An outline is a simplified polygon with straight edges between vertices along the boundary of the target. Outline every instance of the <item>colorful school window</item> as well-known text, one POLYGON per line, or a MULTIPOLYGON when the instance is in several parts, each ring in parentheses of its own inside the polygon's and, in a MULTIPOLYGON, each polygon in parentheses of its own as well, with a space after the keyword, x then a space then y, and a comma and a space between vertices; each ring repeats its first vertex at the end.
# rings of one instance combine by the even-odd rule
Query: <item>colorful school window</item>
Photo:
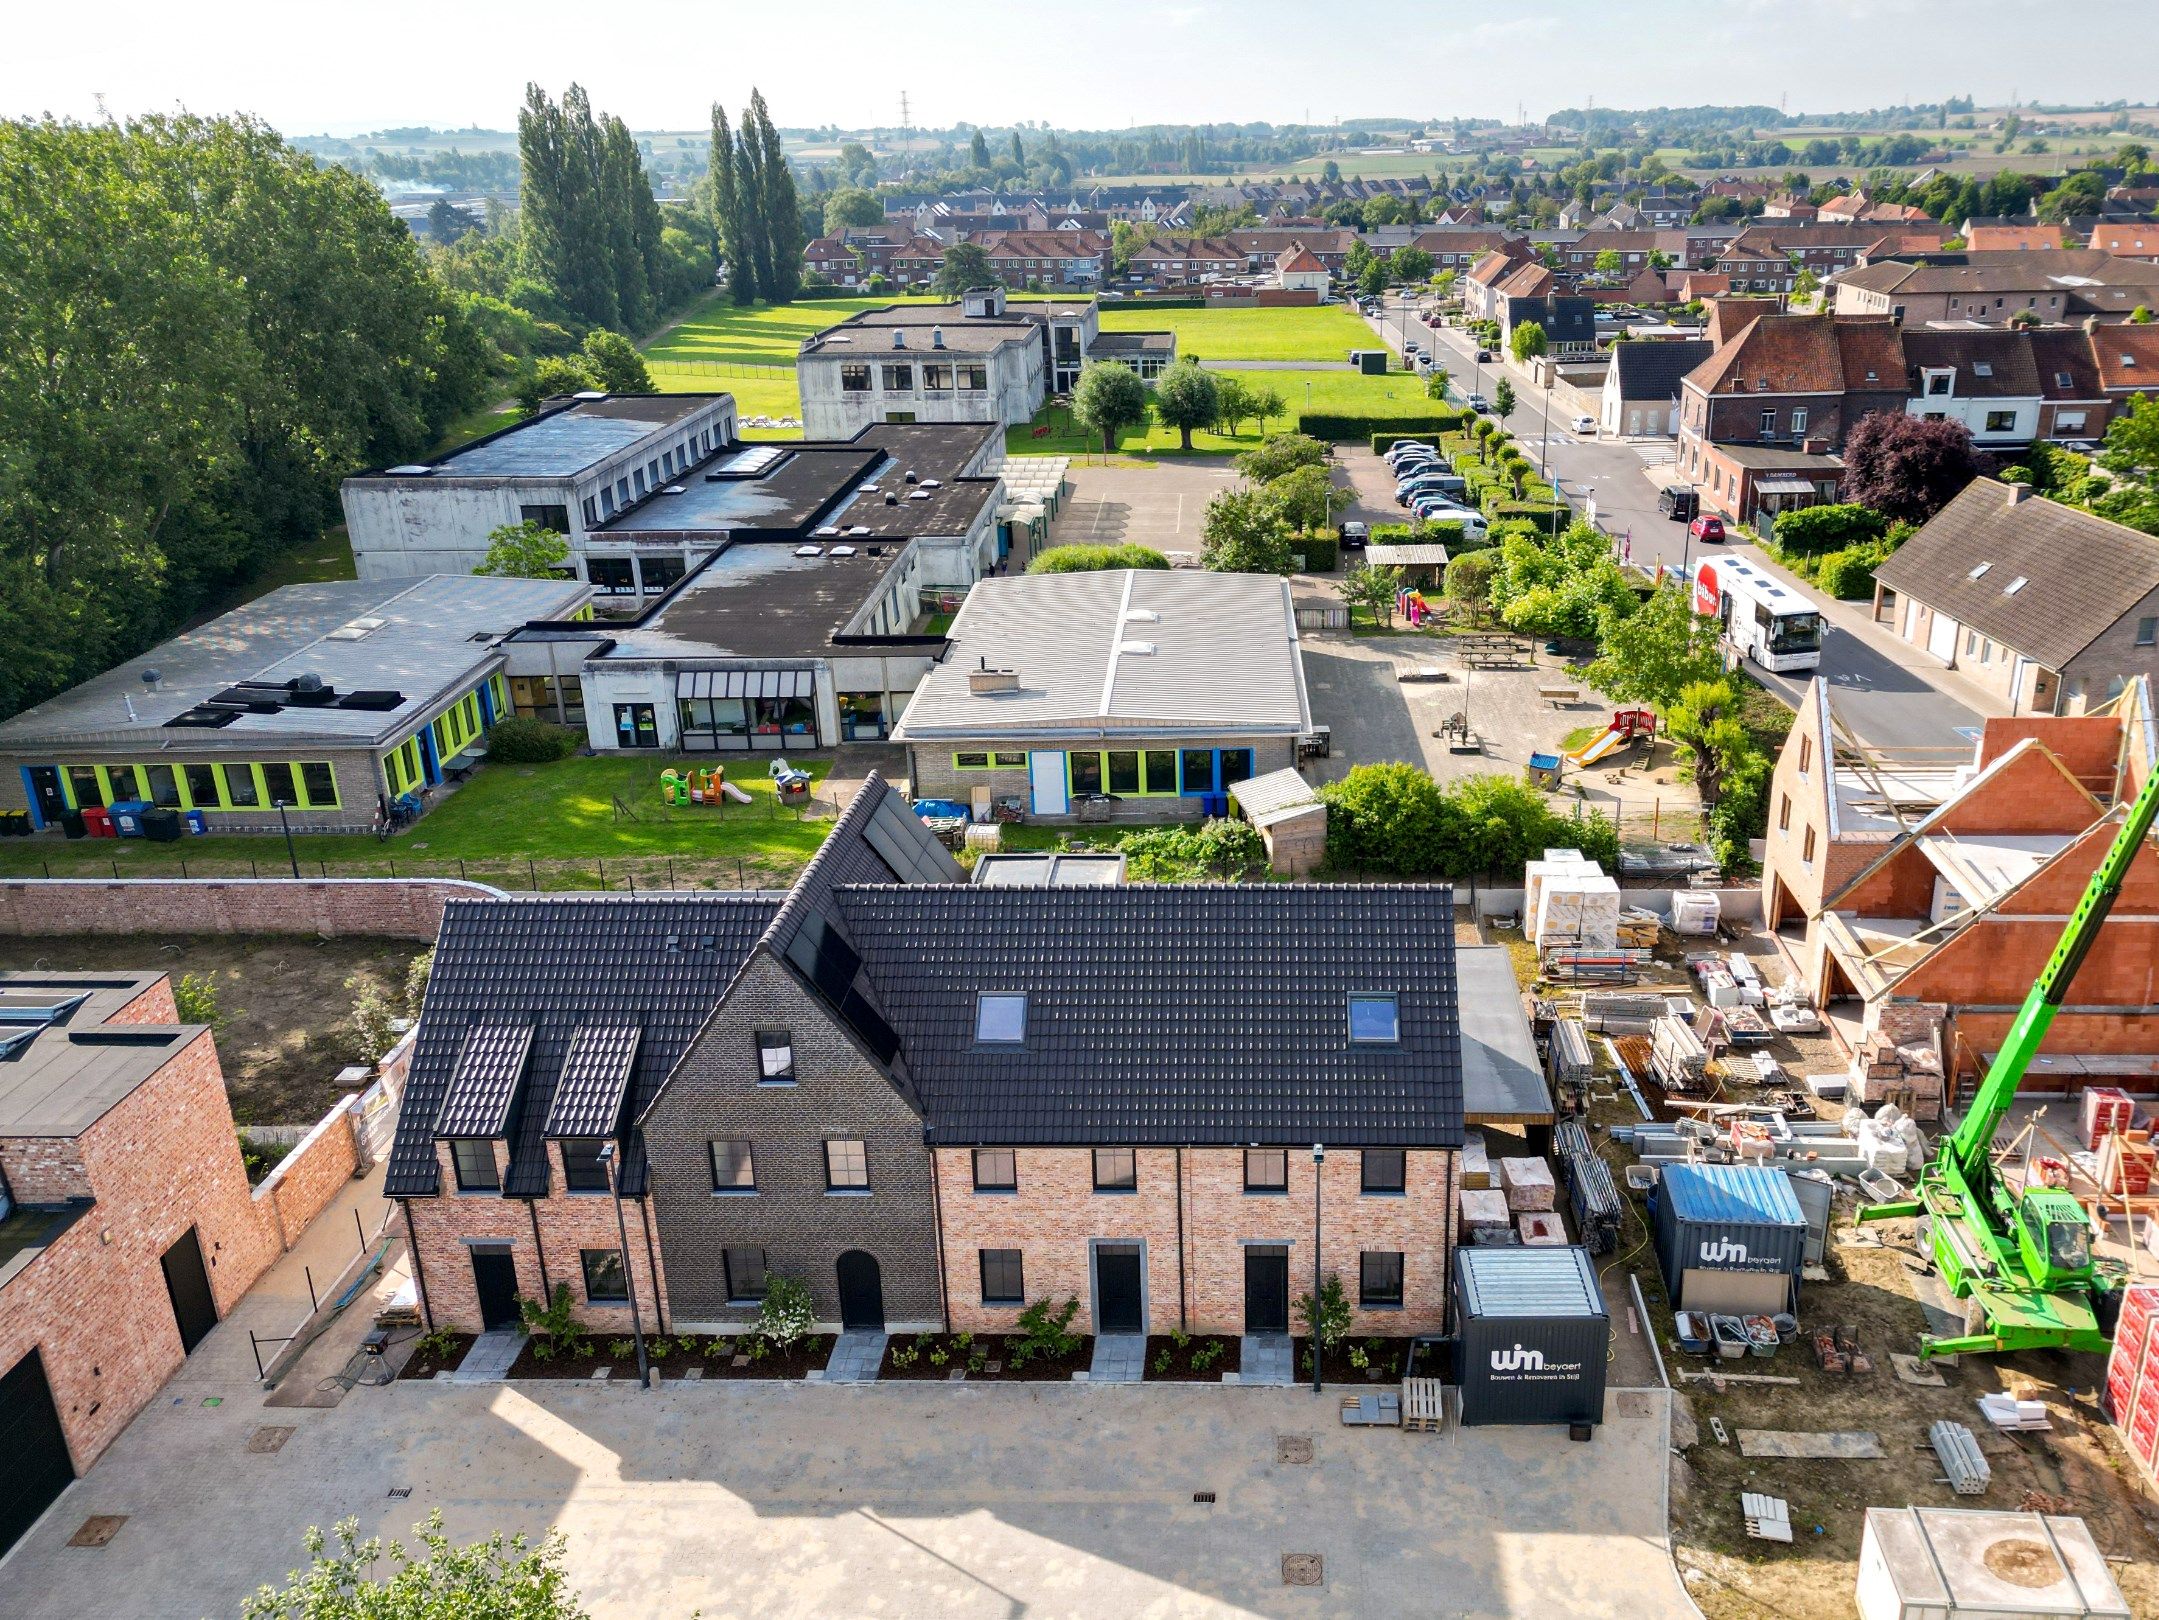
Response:
POLYGON ((979 770, 1009 768, 1025 768, 1028 759, 1024 752, 973 752, 956 752, 953 757, 954 768, 958 770, 979 770))

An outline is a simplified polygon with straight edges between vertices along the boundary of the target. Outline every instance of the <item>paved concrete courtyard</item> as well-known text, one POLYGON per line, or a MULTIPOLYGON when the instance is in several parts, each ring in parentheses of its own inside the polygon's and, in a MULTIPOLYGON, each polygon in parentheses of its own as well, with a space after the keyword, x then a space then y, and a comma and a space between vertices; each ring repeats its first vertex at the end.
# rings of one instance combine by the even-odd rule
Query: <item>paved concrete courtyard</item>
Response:
POLYGON ((1196 560, 1201 547, 1205 508, 1212 497, 1238 481, 1226 458, 1200 461, 1094 466, 1074 464, 1068 473, 1072 491, 1052 527, 1051 544, 1142 544, 1167 553, 1184 552, 1196 560))
POLYGON ((1593 1444, 1547 1429, 1481 1429, 1431 1436, 1340 1428, 1337 1390, 1170 1387, 676 1384, 654 1392, 572 1383, 475 1386, 423 1381, 356 1390, 334 1409, 265 1411, 251 1387, 198 1379, 190 1368, 0 1566, 0 1614, 15 1620, 186 1620, 235 1614, 242 1595, 300 1562, 304 1527, 356 1516, 364 1532, 402 1535, 437 1507, 458 1538, 502 1528, 564 1533, 571 1575, 595 1617, 867 1615, 901 1617, 1301 1616, 1662 1617, 1687 1615, 1664 1541, 1665 1395, 1616 1392, 1593 1444), (66 1540, 90 1514, 128 1516, 108 1547, 72 1548, 66 1540), (1318 1589, 1284 1585, 1283 1556, 1312 1553, 1324 1560, 1318 1589), (1311 1439, 1310 1463, 1278 1461, 1281 1436, 1311 1439), (275 1450, 248 1447, 266 1422, 294 1428, 275 1450))

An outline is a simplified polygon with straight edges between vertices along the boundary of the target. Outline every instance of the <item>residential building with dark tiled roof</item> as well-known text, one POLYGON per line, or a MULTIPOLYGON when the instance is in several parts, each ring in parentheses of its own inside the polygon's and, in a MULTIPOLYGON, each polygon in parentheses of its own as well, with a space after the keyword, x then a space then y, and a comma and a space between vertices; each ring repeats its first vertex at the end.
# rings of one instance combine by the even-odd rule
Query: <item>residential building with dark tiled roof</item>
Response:
POLYGON ((2095 317, 2102 322, 2127 322, 2138 307, 2159 307, 2159 263, 2120 258, 2086 248, 2028 252, 1899 255, 1875 260, 1839 276, 1833 284, 1835 313, 1890 315, 1913 327, 1935 322, 2000 325, 2021 317, 2049 324, 2095 317))
POLYGON ((1316 1194, 1325 1204, 1320 1268, 1342 1278, 1359 1335, 1446 1332, 1465 1117, 1550 1123, 1512 976, 1498 952, 1475 963, 1480 1010, 1465 1018, 1449 890, 1434 886, 970 884, 920 820, 874 773, 785 894, 453 901, 438 945, 387 1183, 410 1234, 427 1323, 468 1329, 515 1319, 515 1300, 563 1288, 594 1331, 622 1332, 635 1280, 639 1320, 664 1332, 737 1330, 751 1322, 774 1275, 806 1283, 820 1329, 1012 1331, 1026 1303, 1078 1299, 1077 1332, 1288 1332, 1292 1247, 1309 1244, 1316 1194), (616 1237, 613 1190, 626 1213, 627 1246, 616 1237))

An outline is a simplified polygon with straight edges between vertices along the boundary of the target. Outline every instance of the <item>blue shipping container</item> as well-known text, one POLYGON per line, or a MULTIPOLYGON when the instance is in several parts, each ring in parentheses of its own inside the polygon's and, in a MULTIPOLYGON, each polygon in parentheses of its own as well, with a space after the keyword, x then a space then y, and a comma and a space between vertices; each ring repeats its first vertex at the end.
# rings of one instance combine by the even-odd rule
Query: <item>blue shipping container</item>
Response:
POLYGON ((1685 1275, 1691 1272, 1784 1273, 1795 1290, 1804 1258, 1808 1225, 1788 1177, 1781 1169, 1723 1165, 1671 1165, 1662 1170, 1654 1217, 1657 1251, 1669 1295, 1684 1308, 1697 1308, 1683 1299, 1685 1275))

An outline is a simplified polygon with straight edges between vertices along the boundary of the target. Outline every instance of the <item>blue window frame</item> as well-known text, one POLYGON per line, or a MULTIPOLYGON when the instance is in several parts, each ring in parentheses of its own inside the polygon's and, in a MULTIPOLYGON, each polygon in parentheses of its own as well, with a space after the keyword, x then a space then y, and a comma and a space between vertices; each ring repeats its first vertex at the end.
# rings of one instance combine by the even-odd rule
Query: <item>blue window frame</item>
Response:
POLYGON ((1194 796, 1226 791, 1254 774, 1253 751, 1249 748, 1185 749, 1178 753, 1180 789, 1181 796, 1194 796))

